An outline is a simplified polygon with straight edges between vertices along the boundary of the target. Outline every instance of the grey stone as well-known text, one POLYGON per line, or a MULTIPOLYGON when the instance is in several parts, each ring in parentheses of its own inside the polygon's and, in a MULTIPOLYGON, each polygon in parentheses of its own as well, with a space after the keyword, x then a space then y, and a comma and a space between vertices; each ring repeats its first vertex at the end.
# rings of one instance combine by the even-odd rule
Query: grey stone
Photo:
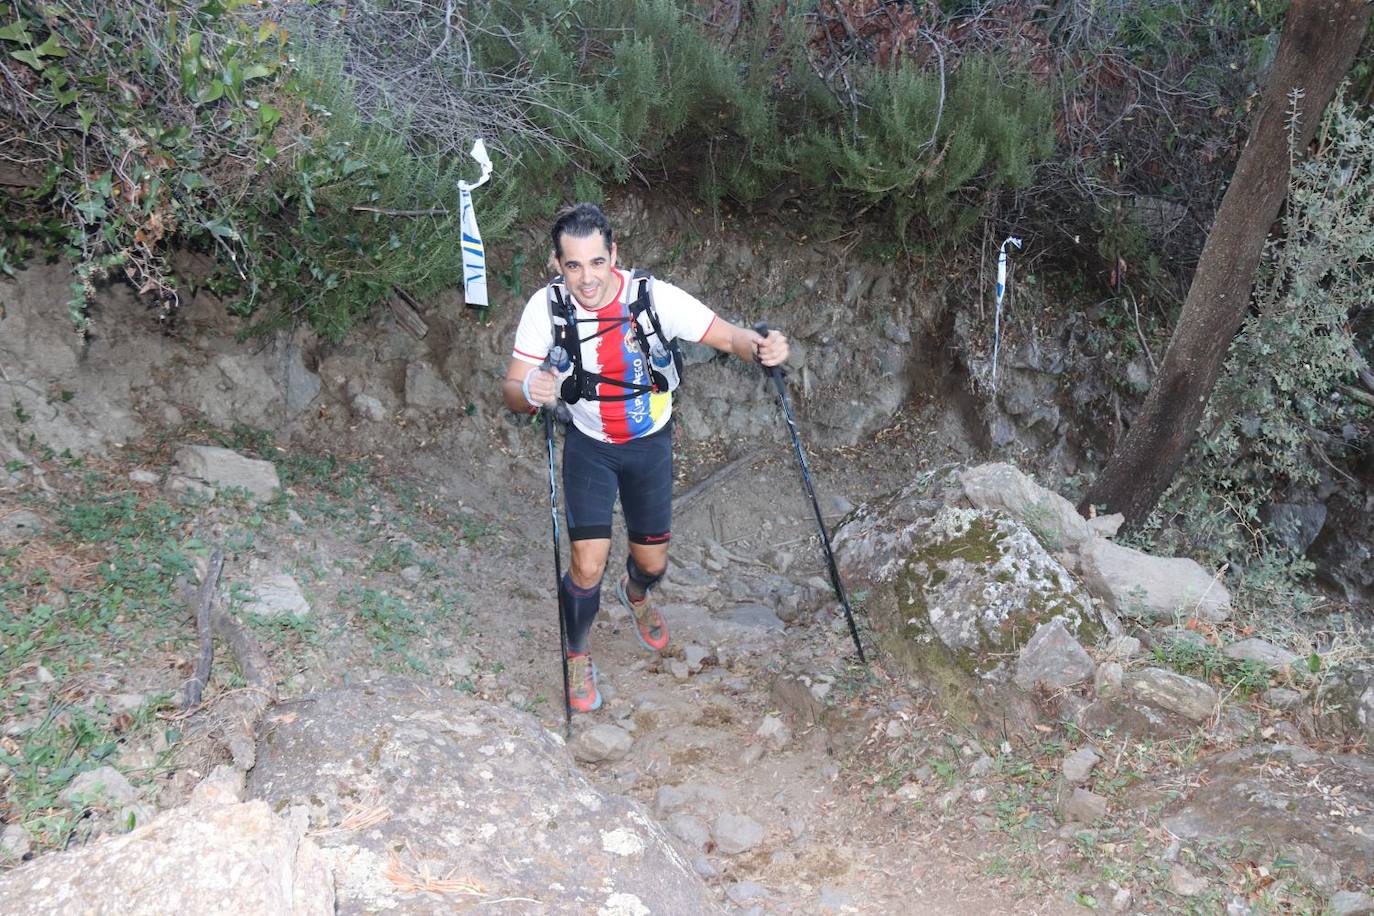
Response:
POLYGON ((696 874, 705 879, 709 880, 719 876, 719 871, 711 860, 704 854, 693 857, 691 864, 696 874))
POLYGON ((587 763, 593 763, 618 760, 626 756, 633 745, 633 739, 622 727, 606 723, 601 723, 581 731, 575 738, 571 747, 575 759, 587 763))
POLYGON ((1124 690, 1138 698, 1152 704, 1179 714, 1194 722, 1200 722, 1210 717, 1215 710, 1218 702, 1218 695, 1211 686, 1196 679, 1161 668, 1149 668, 1127 674, 1122 682, 1124 690))
POLYGON ((1290 666, 1299 659, 1298 655, 1264 640, 1257 638, 1248 638, 1229 645, 1222 649, 1222 653, 1228 657, 1236 660, 1252 662, 1268 668, 1282 668, 1290 666))
POLYGON ((753 766, 761 760, 765 754, 765 747, 761 744, 751 744, 744 749, 740 754, 739 759, 740 766, 746 769, 753 766))
POLYGON ((1279 857, 1293 862, 1298 877, 1326 895, 1334 893, 1341 885, 1342 877, 1340 865, 1330 856, 1306 843, 1296 843, 1280 848, 1279 857))
POLYGON ((669 673, 679 682, 684 682, 688 680, 691 675, 690 669, 686 663, 678 659, 670 659, 667 663, 669 673))
POLYGON ((168 476, 164 489, 168 494, 177 497, 189 496, 197 500, 212 501, 216 498, 218 491, 213 487, 198 480, 180 474, 168 476))
POLYGON ((780 719, 771 715, 767 715, 754 734, 759 737, 774 751, 780 750, 787 746, 792 741, 792 733, 789 727, 780 719))
POLYGON ((762 824, 747 815, 721 813, 716 817, 712 830, 712 835, 719 851, 727 855, 737 855, 748 851, 758 846, 764 839, 766 832, 762 824))
POLYGON ((712 654, 710 650, 694 643, 690 643, 683 647, 684 661, 690 672, 694 674, 700 672, 712 654))
POLYGON ((147 485, 155 485, 159 483, 161 479, 159 474, 150 470, 140 468, 134 470, 129 473, 129 477, 132 482, 147 485))
POLYGON ((203 807, 236 804, 243 800, 245 778, 243 772, 230 765, 219 765, 193 788, 188 805, 203 807))
POLYGON ((1196 876, 1183 865, 1176 863, 1171 865, 1168 881, 1168 887, 1170 891, 1177 895, 1190 898, 1202 895, 1209 889, 1209 882, 1204 878, 1196 876))
POLYGON ((69 804, 91 803, 113 809, 118 809, 138 801, 138 792, 120 772, 109 766, 103 766, 77 775, 59 795, 60 799, 69 804))
POLYGON ((1108 799, 1081 788, 1074 788, 1065 798, 1060 807, 1060 814, 1065 821, 1089 824, 1106 815, 1108 810, 1108 799))
POLYGON ((1142 643, 1137 638, 1123 635, 1114 637, 1108 642, 1106 650, 1108 655, 1117 659, 1126 660, 1132 659, 1140 653, 1142 643))
POLYGON ((424 571, 419 565, 410 565, 403 568, 400 572, 400 577, 406 582, 412 585, 420 583, 424 577, 424 571))
POLYGON ((1112 538, 1117 534, 1125 519, 1123 513, 1114 513, 1095 517, 1087 519, 1087 524, 1094 534, 1103 538, 1112 538))
POLYGON ((0 862, 12 863, 21 860, 29 851, 31 847, 31 841, 27 830, 19 824, 12 824, 5 827, 0 836, 0 862))
POLYGON ((405 380, 405 400, 407 405, 423 409, 440 410, 453 410, 461 406, 458 396, 441 375, 431 364, 423 360, 411 361, 406 367, 405 380))
POLYGON ((975 759, 968 769, 969 776, 973 778, 982 778, 990 774, 994 770, 996 763, 994 759, 988 755, 984 754, 975 759))
POLYGON ((1083 519, 1071 502, 1058 494, 1041 486, 1022 472, 1005 463, 992 463, 971 468, 957 475, 968 501, 978 509, 1003 510, 1027 526, 1050 551, 1070 549, 1095 536, 1087 520, 1083 519))
POLYGON ((352 398, 351 406, 356 415, 374 422, 384 422, 387 418, 387 410, 380 400, 370 395, 363 393, 359 393, 352 398))
POLYGON ((1060 765, 1065 779, 1068 783, 1076 785, 1086 782, 1094 768, 1101 758, 1095 751, 1088 747, 1082 747, 1065 758, 1060 765))
POLYGON ((1184 558, 1157 557, 1102 539, 1094 539, 1082 545, 1079 554, 1081 576, 1087 589, 1121 615, 1149 620, 1195 617, 1212 622, 1224 621, 1230 614, 1230 596, 1225 586, 1195 562, 1184 558))
POLYGON ((220 488, 233 487, 245 489, 255 500, 264 501, 273 499, 280 490, 280 482, 275 467, 271 462, 248 458, 228 449, 210 446, 194 445, 181 447, 175 454, 175 462, 183 474, 206 482, 220 488))
POLYGON ((671 833, 693 848, 699 850, 704 848, 711 838, 710 829, 702 819, 693 815, 679 812, 668 819, 666 826, 671 833))
POLYGON ((1262 692, 1260 699, 1265 705, 1281 710, 1286 710, 1295 707, 1302 701, 1303 695, 1298 691, 1288 688, 1274 687, 1262 692))
POLYGON ((740 881, 729 885, 726 889, 726 895, 728 899, 737 904, 744 904, 767 896, 767 890, 760 884, 750 881, 740 881))
POLYGON ((249 613, 268 618, 277 618, 285 616, 300 618, 308 617, 312 609, 294 577, 288 574, 279 573, 266 576, 249 587, 254 597, 244 605, 244 610, 249 613))
POLYGON ((1330 916, 1371 916, 1374 912, 1374 897, 1367 893, 1356 891, 1341 890, 1330 896, 1327 905, 1327 909, 1330 916))
POLYGON ((62 914, 109 912, 112 905, 124 913, 271 913, 286 916, 332 916, 335 912, 334 880, 329 864, 314 841, 306 836, 306 823, 280 819, 265 802, 255 801, 241 804, 171 809, 125 835, 108 835, 89 845, 43 857, 22 868, 0 873, 0 912, 55 916, 62 914))
POLYGON ((1277 503, 1269 505, 1263 515, 1279 541, 1299 556, 1304 555, 1318 537, 1327 520, 1328 512, 1326 505, 1319 502, 1307 503, 1277 503))
POLYGON ((1124 912, 1128 910, 1132 902, 1133 896, 1130 890, 1123 888, 1119 888, 1114 894, 1110 903, 1111 907, 1114 912, 1124 912))
POLYGON ((339 914, 428 914, 465 905, 463 898, 417 893, 382 877, 394 855, 403 874, 423 869, 442 876, 460 862, 462 878, 480 887, 537 899, 540 912, 712 912, 712 895, 677 850, 676 842, 639 804, 599 788, 574 765, 560 737, 527 713, 433 685, 383 680, 355 688, 318 693, 274 707, 265 720, 255 766, 249 774, 248 795, 285 810, 296 806, 323 807, 330 826, 341 825, 361 801, 391 813, 366 831, 332 830, 318 839, 337 868, 339 914))
POLYGON ((1121 665, 1114 661, 1108 661, 1099 666, 1094 675, 1094 688, 1100 694, 1110 693, 1119 690, 1123 683, 1124 671, 1121 665))
POLYGON ((1052 619, 1039 627, 1022 649, 1018 658, 1013 682, 1026 691, 1042 686, 1053 689, 1071 686, 1091 676, 1094 666, 1092 660, 1059 619, 1052 619))
POLYGON ((750 628, 773 631, 781 631, 786 626, 772 609, 758 604, 739 604, 729 610, 729 620, 738 625, 750 628))
POLYGON ((1006 683, 1021 662, 1008 663, 1045 619, 1058 619, 1072 638, 1095 639, 1103 625, 1086 594, 1025 526, 1004 513, 933 504, 917 498, 924 490, 920 481, 855 511, 835 536, 837 554, 851 589, 868 587, 869 616, 885 624, 894 638, 913 645, 914 674, 927 683, 957 682, 972 692, 986 682, 1006 683))

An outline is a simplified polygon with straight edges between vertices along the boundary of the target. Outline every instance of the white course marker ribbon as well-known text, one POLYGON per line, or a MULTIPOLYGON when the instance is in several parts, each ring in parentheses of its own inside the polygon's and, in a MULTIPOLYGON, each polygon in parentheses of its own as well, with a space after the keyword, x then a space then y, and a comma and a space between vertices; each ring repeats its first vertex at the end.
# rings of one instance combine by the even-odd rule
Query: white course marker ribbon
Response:
POLYGON ((1003 300, 1006 288, 1007 272, 1007 244, 1013 244, 1019 251, 1022 247, 1022 239, 1015 237, 1008 237, 1000 246, 997 268, 997 275, 995 295, 996 303, 994 321, 994 342, 991 377, 994 392, 996 388, 997 369, 1000 344, 1000 325, 1003 300))
POLYGON ((485 251, 472 202, 471 191, 486 183, 491 176, 492 166, 483 139, 479 138, 474 142, 470 155, 479 163, 481 170, 480 178, 474 182, 459 181, 460 203, 461 250, 463 265, 465 304, 471 308, 484 308, 489 304, 487 286, 485 251))

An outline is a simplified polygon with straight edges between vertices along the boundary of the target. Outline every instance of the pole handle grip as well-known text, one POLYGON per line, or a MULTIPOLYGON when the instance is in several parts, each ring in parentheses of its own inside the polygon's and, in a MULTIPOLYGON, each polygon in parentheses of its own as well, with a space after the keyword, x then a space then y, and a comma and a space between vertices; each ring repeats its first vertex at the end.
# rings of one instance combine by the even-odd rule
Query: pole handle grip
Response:
MULTIPOLYGON (((781 366, 766 366, 760 365, 766 376, 771 377, 779 386, 781 391, 781 384, 784 373, 781 366)), ((766 338, 770 331, 767 321, 759 321, 753 325, 753 330, 761 336, 766 338)))

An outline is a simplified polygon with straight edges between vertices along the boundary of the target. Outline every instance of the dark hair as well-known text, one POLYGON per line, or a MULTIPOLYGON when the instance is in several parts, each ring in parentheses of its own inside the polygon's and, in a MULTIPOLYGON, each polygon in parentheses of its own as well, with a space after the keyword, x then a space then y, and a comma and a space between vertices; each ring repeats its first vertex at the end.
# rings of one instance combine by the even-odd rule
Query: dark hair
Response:
POLYGON ((582 202, 564 208, 557 213, 551 230, 551 236, 556 257, 562 258, 561 239, 565 234, 580 238, 599 232, 609 251, 613 244, 613 231, 609 221, 601 209, 592 203, 582 202))

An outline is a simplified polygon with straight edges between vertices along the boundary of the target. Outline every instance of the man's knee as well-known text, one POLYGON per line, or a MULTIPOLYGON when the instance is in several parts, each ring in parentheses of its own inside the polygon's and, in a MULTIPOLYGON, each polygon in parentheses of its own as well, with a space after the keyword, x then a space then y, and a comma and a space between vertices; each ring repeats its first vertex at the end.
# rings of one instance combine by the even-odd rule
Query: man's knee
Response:
POLYGON ((646 590, 657 584, 662 578, 666 571, 667 563, 666 551, 665 554, 637 557, 632 554, 627 559, 626 567, 629 578, 637 585, 646 590))
POLYGON ((602 552, 588 549, 580 550, 576 546, 578 542, 574 542, 574 546, 570 566, 570 572, 575 584, 582 588, 591 588, 600 583, 604 575, 607 556, 602 552))

